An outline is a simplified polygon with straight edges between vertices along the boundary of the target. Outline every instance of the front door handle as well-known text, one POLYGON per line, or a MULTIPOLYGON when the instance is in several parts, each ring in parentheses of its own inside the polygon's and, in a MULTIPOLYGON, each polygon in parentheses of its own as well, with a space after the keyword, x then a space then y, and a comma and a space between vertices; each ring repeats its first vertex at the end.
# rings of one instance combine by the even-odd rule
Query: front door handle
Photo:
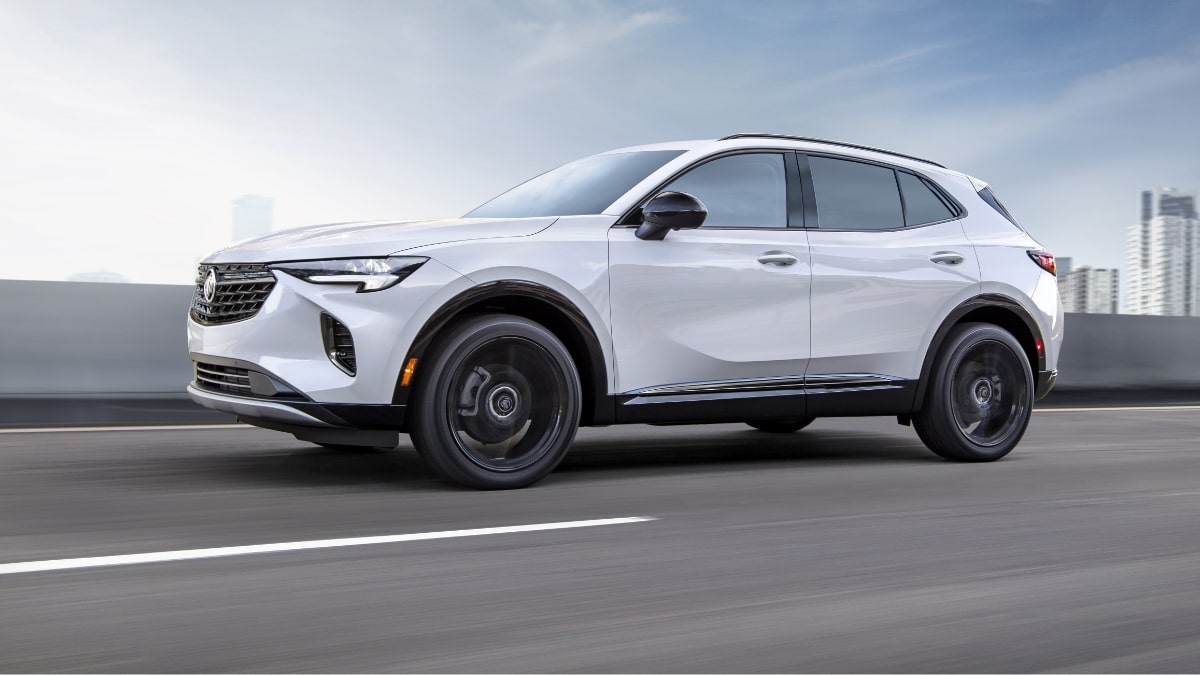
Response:
POLYGON ((941 251, 933 254, 930 258, 931 261, 937 264, 952 265, 957 265, 963 263, 965 259, 961 254, 949 251, 941 251))
POLYGON ((793 265, 798 261, 798 258, 792 254, 781 251, 768 251, 757 258, 758 262, 764 265, 781 267, 793 265))

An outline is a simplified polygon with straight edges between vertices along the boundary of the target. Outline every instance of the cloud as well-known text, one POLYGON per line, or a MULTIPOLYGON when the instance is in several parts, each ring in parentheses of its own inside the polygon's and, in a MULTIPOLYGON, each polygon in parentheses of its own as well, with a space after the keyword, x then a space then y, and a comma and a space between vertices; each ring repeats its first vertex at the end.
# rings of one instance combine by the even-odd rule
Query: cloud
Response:
POLYGON ((0 247, 0 264, 6 275, 67 277, 40 261, 47 254, 125 262, 119 271, 134 280, 189 282, 192 259, 227 242, 231 198, 250 191, 275 197, 277 226, 341 220, 458 215, 522 179, 579 156, 627 145, 759 130, 822 136, 928 156, 990 181, 1013 210, 1047 244, 1080 264, 1121 265, 1124 227, 1136 214, 1137 190, 1158 183, 1200 189, 1200 127, 1191 120, 1200 105, 1200 53, 1187 27, 1200 21, 1197 4, 983 4, 943 2, 521 2, 309 2, 212 0, 198 5, 131 0, 11 3, 0 4, 0 247))
POLYGON ((579 5, 555 2, 537 4, 534 18, 515 21, 503 27, 519 35, 523 53, 513 60, 512 69, 515 73, 525 72, 535 76, 539 70, 572 66, 578 59, 603 57, 603 50, 612 48, 614 44, 648 28, 675 23, 682 19, 674 10, 664 9, 623 13, 603 4, 579 5))

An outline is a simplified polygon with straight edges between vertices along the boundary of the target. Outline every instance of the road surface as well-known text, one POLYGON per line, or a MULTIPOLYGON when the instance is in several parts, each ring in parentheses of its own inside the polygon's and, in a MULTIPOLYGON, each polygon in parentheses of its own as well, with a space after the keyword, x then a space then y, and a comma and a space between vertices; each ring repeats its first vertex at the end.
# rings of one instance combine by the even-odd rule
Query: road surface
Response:
POLYGON ((1024 442, 1007 460, 983 466, 941 462, 922 447, 912 430, 884 418, 823 420, 792 436, 771 436, 737 425, 589 429, 558 471, 530 490, 487 493, 454 490, 433 478, 407 444, 392 452, 342 453, 319 449, 278 433, 245 427, 0 433, 0 671, 202 672, 415 671, 427 672, 1064 671, 1196 671, 1200 666, 1200 408, 1037 412, 1024 442), (198 549, 216 557, 172 561, 170 553, 198 549), (118 555, 159 553, 133 565, 118 555))

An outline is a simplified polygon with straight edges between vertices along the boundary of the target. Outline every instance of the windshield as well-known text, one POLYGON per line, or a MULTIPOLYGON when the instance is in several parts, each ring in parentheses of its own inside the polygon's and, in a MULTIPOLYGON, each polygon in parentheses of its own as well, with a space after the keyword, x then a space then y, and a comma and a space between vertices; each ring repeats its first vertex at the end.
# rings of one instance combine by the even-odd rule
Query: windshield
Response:
POLYGON ((592 156, 572 162, 536 177, 506 192, 468 213, 466 217, 499 217, 508 218, 599 214, 635 185, 666 163, 682 154, 682 150, 664 151, 640 151, 592 156))

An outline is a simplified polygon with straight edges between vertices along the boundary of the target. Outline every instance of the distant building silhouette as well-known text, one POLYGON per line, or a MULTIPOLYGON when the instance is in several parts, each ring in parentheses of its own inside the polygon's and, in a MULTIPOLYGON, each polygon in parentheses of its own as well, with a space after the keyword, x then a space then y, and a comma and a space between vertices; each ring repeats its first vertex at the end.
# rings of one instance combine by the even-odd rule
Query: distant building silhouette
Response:
POLYGON ((233 199, 232 226, 232 241, 238 241, 267 234, 273 230, 273 202, 271 198, 259 195, 247 194, 233 199))
POLYGON ((1073 259, 1070 257, 1056 257, 1056 274, 1060 281, 1060 283, 1064 276, 1073 270, 1073 259))
POLYGON ((1185 192, 1169 188, 1145 190, 1141 195, 1141 221, 1129 228, 1127 234, 1126 313, 1175 316, 1200 316, 1200 220, 1197 216, 1195 191, 1185 192))
POLYGON ((99 271, 85 272, 72 275, 65 280, 75 282, 124 283, 128 283, 128 279, 118 273, 104 270, 99 271))
POLYGON ((1119 304, 1119 272, 1115 269, 1097 269, 1086 265, 1071 269, 1068 257, 1068 265, 1065 271, 1061 266, 1058 273, 1058 285, 1065 312, 1101 314, 1114 314, 1118 312, 1119 304))

